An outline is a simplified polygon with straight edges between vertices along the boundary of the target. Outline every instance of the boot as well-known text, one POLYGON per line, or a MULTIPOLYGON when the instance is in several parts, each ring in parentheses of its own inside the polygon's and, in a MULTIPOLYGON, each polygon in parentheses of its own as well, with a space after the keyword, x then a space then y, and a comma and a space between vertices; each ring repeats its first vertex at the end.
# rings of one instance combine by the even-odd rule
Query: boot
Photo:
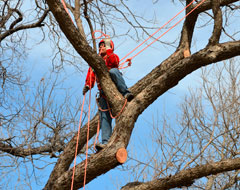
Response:
POLYGON ((127 100, 129 103, 134 97, 134 95, 130 92, 126 93, 124 96, 127 100))

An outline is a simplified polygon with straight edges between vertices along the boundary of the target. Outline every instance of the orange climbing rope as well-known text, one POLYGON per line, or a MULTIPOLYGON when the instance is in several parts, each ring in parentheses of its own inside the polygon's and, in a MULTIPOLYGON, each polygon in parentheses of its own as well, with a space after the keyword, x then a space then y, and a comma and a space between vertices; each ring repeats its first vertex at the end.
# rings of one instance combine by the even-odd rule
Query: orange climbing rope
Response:
MULTIPOLYGON (((154 43, 162 37, 167 33, 173 28, 177 25, 190 14, 202 4, 207 0, 202 0, 199 4, 195 5, 197 6, 195 7, 183 17, 176 23, 165 32, 161 35, 148 45, 133 56, 130 58, 131 60, 135 57, 141 53, 154 43)), ((120 69, 123 69, 129 67, 127 66, 123 67, 123 66, 121 66, 120 69)), ((125 62, 128 62, 126 61, 121 64, 122 65, 123 65, 125 62)), ((138 48, 138 47, 134 49, 134 50, 138 48)), ((194 2, 189 3, 191 4, 194 2)), ((140 48, 140 45, 139 46, 140 48)))
MULTIPOLYGON (((79 123, 77 139, 76 147, 75 151, 75 155, 73 171, 71 187, 71 190, 73 190, 74 179, 75 173, 76 160, 77 156, 79 140, 81 125, 83 109, 86 95, 84 95, 81 111, 79 123)), ((88 144, 89 136, 90 120, 90 112, 91 106, 90 108, 91 102, 91 89, 90 87, 89 94, 89 101, 88 118, 88 124, 87 135, 86 152, 85 166, 84 179, 84 184, 83 186, 85 190, 86 178, 86 170, 87 166, 88 150, 88 144)))
POLYGON ((104 36, 106 38, 110 38, 110 36, 104 33, 100 30, 95 30, 92 34, 93 38, 95 39, 99 39, 103 37, 104 36), (102 35, 98 37, 95 37, 95 33, 97 33, 98 32, 102 34, 102 35))
MULTIPOLYGON (((86 94, 85 94, 83 99, 83 103, 82 104, 80 117, 78 131, 76 146, 75 153, 74 163, 72 179, 71 188, 71 190, 73 190, 73 188, 75 172, 76 161, 78 149, 79 139, 81 126, 82 118, 83 109, 85 101, 86 94)), ((88 117, 88 124, 87 135, 86 152, 85 166, 84 179, 84 183, 83 187, 85 190, 86 178, 87 161, 88 155, 88 146, 89 136, 90 120, 90 114, 91 106, 90 108, 91 102, 91 88, 89 90, 89 100, 88 117)), ((91 86, 91 82, 92 82, 90 78, 90 86, 91 86)))
MULTIPOLYGON (((86 150, 86 154, 85 165, 84 180, 83 189, 85 190, 86 179, 87 173, 88 153, 88 147, 89 137, 90 121, 90 115, 91 105, 90 107, 91 103, 91 87, 90 87, 89 94, 89 101, 88 116, 88 124, 87 137, 86 150)), ((91 86, 91 79, 90 81, 90 86, 91 86)))
POLYGON ((84 95, 83 102, 82 104, 80 117, 78 131, 77 140, 75 152, 75 157, 74 162, 73 173, 72 177, 71 190, 73 190, 74 177, 75 173, 76 160, 77 156, 78 145, 79 141, 80 131, 82 119, 83 108, 85 101, 85 96, 87 95, 84 95))
POLYGON ((72 18, 68 10, 64 0, 61 0, 62 3, 66 12, 67 12, 72 22, 73 23, 74 23, 72 18))
POLYGON ((126 105, 127 101, 127 100, 126 98, 124 104, 119 113, 115 116, 112 115, 110 106, 107 100, 108 109, 102 109, 99 104, 97 98, 96 100, 98 107, 98 109, 103 112, 109 111, 110 113, 111 118, 114 119, 121 115, 121 114, 123 111, 126 105))
MULTIPOLYGON (((151 38, 158 32, 162 29, 167 25, 180 14, 192 4, 196 1, 194 0, 191 2, 186 6, 179 12, 167 22, 157 30, 151 35, 140 44, 126 55, 120 60, 120 62, 122 61, 131 54, 137 49, 141 46, 147 41, 151 38)), ((123 65, 126 61, 122 63, 119 65, 123 65)))
POLYGON ((126 105, 127 101, 127 100, 126 98, 124 104, 119 113, 115 116, 112 115, 109 103, 107 102, 109 108, 109 112, 112 119, 114 119, 121 115, 121 114, 123 111, 126 105))

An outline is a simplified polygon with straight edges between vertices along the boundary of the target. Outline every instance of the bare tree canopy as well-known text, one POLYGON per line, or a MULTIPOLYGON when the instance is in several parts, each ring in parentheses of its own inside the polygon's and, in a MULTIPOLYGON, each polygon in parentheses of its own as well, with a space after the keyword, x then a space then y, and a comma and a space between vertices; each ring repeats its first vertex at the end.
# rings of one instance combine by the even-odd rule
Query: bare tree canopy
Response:
MULTIPOLYGON (((111 79, 105 63, 97 53, 96 40, 92 34, 99 29, 115 38, 125 36, 129 39, 140 41, 150 35, 151 31, 156 30, 160 27, 157 23, 158 18, 148 19, 132 6, 133 1, 83 0, 37 0, 29 2, 18 0, 1 0, 0 5, 1 16, 0 25, 0 44, 1 48, 0 69, 0 83, 1 87, 0 96, 0 157, 1 161, 0 168, 3 177, 12 171, 8 169, 27 162, 32 165, 34 175, 36 169, 54 165, 50 172, 49 177, 44 187, 45 190, 70 189, 71 183, 77 138, 78 117, 81 106, 81 98, 70 93, 64 86, 64 81, 68 76, 64 76, 64 69, 66 65, 79 71, 84 70, 84 63, 94 69, 114 115, 121 111, 125 100, 111 79), (52 73, 42 78, 29 95, 29 88, 28 84, 29 76, 23 67, 25 59, 33 46, 39 46, 47 42, 51 45, 49 62, 52 66, 52 73), (124 22, 123 29, 116 30, 124 22), (28 45, 32 37, 33 44, 28 45), (66 2, 66 9, 62 3, 66 2)), ((208 86, 211 82, 208 76, 204 76, 205 93, 213 109, 208 111, 214 115, 208 118, 207 109, 197 104, 196 97, 192 97, 192 101, 187 100, 183 107, 183 117, 178 123, 184 128, 174 131, 174 127, 169 128, 163 124, 156 129, 155 137, 159 143, 159 152, 165 158, 155 164, 154 174, 145 181, 137 180, 133 182, 128 182, 119 189, 126 190, 148 190, 190 187, 202 189, 210 189, 214 187, 222 189, 236 187, 239 179, 238 172, 240 165, 238 146, 238 109, 237 74, 238 68, 233 67, 230 61, 225 61, 225 67, 230 75, 231 82, 223 85, 219 82, 219 91, 212 86, 208 86), (171 138, 171 142, 166 143, 163 139, 167 138, 183 135, 183 141, 179 138, 171 138), (207 182, 193 182, 205 177, 207 182), (225 90, 225 85, 231 86, 225 90), (218 119, 221 114, 221 124, 218 119)), ((137 119, 148 107, 169 90, 176 86, 182 79, 203 67, 230 59, 240 55, 240 26, 230 19, 239 17, 240 5, 239 0, 199 0, 192 3, 185 11, 186 18, 178 30, 179 35, 172 40, 158 40, 158 44, 174 49, 165 60, 160 63, 131 87, 131 91, 134 95, 134 99, 127 103, 121 114, 116 118, 113 133, 106 147, 98 153, 92 151, 87 160, 87 169, 86 184, 120 165, 116 158, 116 153, 119 149, 128 147, 137 119), (208 36, 207 43, 202 44, 200 35, 194 35, 207 27, 209 33, 203 36, 208 36)), ((80 189, 84 184, 84 179, 86 162, 82 155, 86 150, 87 136, 90 140, 97 132, 98 114, 91 118, 89 133, 87 122, 82 126, 79 140, 78 151, 80 162, 75 167, 74 189, 80 189)), ((171 2, 183 8, 193 1, 180 0, 171 2)), ((151 1, 153 5, 157 7, 157 11, 162 11, 161 1, 151 1)), ((7 182, 0 182, 0 186, 6 187, 7 182)), ((222 80, 221 70, 219 76, 218 81, 222 80)), ((148 8, 147 12, 155 12, 148 8)), ((149 158, 150 164, 154 158, 149 158)))

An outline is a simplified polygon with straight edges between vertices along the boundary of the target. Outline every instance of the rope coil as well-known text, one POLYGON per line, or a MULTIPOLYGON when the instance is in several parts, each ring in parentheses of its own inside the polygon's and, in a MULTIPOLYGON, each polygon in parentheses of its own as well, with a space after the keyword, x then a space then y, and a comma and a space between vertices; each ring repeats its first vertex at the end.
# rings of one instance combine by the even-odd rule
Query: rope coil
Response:
POLYGON ((93 39, 99 39, 103 37, 108 38, 110 38, 110 36, 104 33, 100 30, 95 30, 92 34, 93 39), (98 32, 102 34, 102 35, 98 37, 95 37, 95 33, 97 33, 98 32))

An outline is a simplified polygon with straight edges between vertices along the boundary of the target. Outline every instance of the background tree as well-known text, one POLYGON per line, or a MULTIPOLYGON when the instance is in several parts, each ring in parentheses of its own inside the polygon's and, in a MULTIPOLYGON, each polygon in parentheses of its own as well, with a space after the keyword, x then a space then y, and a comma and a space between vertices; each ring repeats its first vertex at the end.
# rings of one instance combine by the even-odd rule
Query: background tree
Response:
MULTIPOLYGON (((152 130, 153 148, 144 147, 145 150, 150 150, 142 154, 147 162, 141 162, 137 159, 144 160, 138 156, 135 157, 138 164, 132 165, 131 170, 133 170, 132 175, 135 175, 135 180, 144 179, 143 176, 145 176, 146 180, 157 179, 161 177, 168 177, 178 173, 182 170, 207 164, 211 164, 225 160, 230 159, 238 158, 239 154, 238 147, 238 141, 239 131, 238 127, 239 117, 239 90, 238 86, 239 80, 239 61, 232 60, 219 64, 215 64, 210 67, 201 69, 201 85, 195 89, 189 89, 190 93, 183 100, 179 106, 180 110, 175 122, 169 119, 172 117, 166 115, 161 119, 157 114, 152 130)), ((239 170, 235 170, 228 172, 222 172, 215 175, 211 175, 195 181, 188 189, 239 189, 239 170)))
MULTIPOLYGON (((19 59, 14 59, 18 55, 23 58, 24 40, 28 40, 26 33, 31 28, 36 28, 42 32, 42 41, 48 32, 54 46, 52 60, 54 71, 64 68, 63 63, 69 63, 81 69, 78 55, 94 69, 115 115, 121 110, 124 100, 111 80, 104 62, 96 53, 96 43, 91 35, 94 30, 100 27, 105 32, 115 36, 115 23, 126 21, 133 33, 125 30, 130 36, 148 35, 143 18, 133 14, 134 11, 129 9, 126 2, 121 0, 114 3, 102 0, 96 1, 67 1, 67 6, 73 17, 73 22, 60 1, 54 0, 38 1, 32 2, 30 10, 32 11, 27 20, 23 19, 22 12, 25 8, 21 1, 14 1, 3 0, 1 4, 1 51, 4 59, 1 60, 1 76, 2 90, 7 89, 6 82, 10 72, 5 65, 18 63, 19 59), (66 44, 67 48, 63 48, 66 40, 72 45, 74 51, 66 44), (16 54, 17 50, 21 53, 16 54)), ((119 165, 115 157, 116 151, 122 147, 127 147, 136 121, 140 115, 159 97, 175 86, 185 77, 201 67, 222 61, 239 55, 240 43, 238 29, 234 24, 228 22, 230 17, 239 11, 238 0, 205 0, 195 11, 186 18, 182 27, 180 39, 173 44, 162 42, 168 45, 176 45, 174 52, 148 74, 130 88, 135 96, 134 100, 127 104, 121 115, 117 118, 113 134, 107 147, 97 154, 93 154, 88 158, 87 173, 87 184, 98 176, 107 172, 119 165), (209 23, 212 28, 208 43, 199 49, 191 48, 195 29, 199 26, 207 27, 209 23), (197 23, 201 17, 207 20, 202 23, 197 23), (230 26, 231 31, 227 31, 230 26)), ((74 158, 77 134, 72 134, 70 129, 76 122, 76 116, 78 112, 79 104, 72 104, 77 105, 73 114, 63 114, 62 110, 68 110, 66 107, 52 104, 51 96, 56 86, 54 79, 50 88, 43 85, 44 78, 37 89, 36 100, 28 99, 21 102, 17 109, 13 109, 13 103, 10 107, 12 111, 5 111, 1 116, 4 137, 0 142, 0 148, 4 156, 12 157, 16 159, 20 157, 27 158, 31 161, 37 158, 32 155, 58 157, 47 183, 44 189, 70 189, 72 172, 71 164, 74 158), (29 128, 22 130, 15 131, 16 124, 23 124, 24 120, 29 128), (32 108, 30 118, 26 110, 32 108), (14 115, 12 119, 7 118, 8 115, 14 115), (35 135, 41 129, 40 135, 35 135), (25 112, 25 117, 20 116, 25 112), (48 94, 50 98, 45 98, 48 94)), ((192 185, 195 179, 239 169, 240 165, 240 159, 233 157, 223 157, 210 163, 202 162, 198 167, 192 164, 195 160, 191 158, 191 154, 185 151, 189 157, 189 163, 184 166, 179 163, 175 163, 178 167, 177 173, 164 177, 156 174, 154 178, 146 182, 134 182, 126 185, 121 189, 167 189, 192 185)), ((85 162, 84 160, 76 166, 74 188, 77 189, 83 186, 85 162)), ((80 143, 78 148, 79 154, 83 151, 86 143, 87 125, 81 129, 80 143)), ((93 137, 96 132, 98 115, 96 115, 90 123, 89 139, 93 137)), ((195 3, 187 8, 186 14, 199 4, 195 3)), ((192 1, 187 0, 182 2, 187 5, 192 1)), ((214 133, 210 133, 210 142, 213 137, 214 133)), ((204 157, 203 161, 207 159, 204 154, 200 154, 204 157)), ((193 134, 195 129, 189 128, 193 134)), ((64 100, 63 105, 69 106, 64 100)), ((172 164, 166 161, 165 165, 172 164)), ((19 88, 21 83, 16 83, 19 88)), ((208 145, 203 143, 199 146, 208 145)), ((10 102, 19 102, 15 100, 10 102)), ((191 138, 185 139, 191 141, 191 138)), ((21 75, 17 75, 22 79, 21 75)))

